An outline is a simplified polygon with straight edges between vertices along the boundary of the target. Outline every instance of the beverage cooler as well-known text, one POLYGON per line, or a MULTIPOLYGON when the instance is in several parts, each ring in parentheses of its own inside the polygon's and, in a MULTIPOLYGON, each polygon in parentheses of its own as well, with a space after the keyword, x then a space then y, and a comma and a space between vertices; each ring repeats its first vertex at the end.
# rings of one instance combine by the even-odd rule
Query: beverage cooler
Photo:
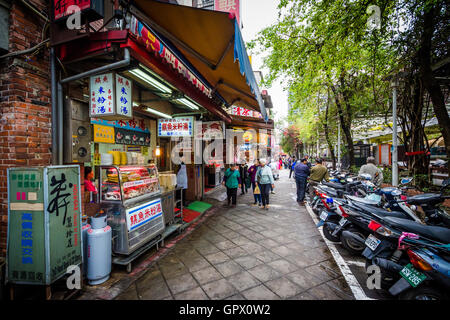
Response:
POLYGON ((65 275, 69 266, 78 266, 82 264, 82 240, 81 231, 82 225, 81 214, 80 169, 78 165, 14 168, 8 168, 8 225, 7 248, 7 278, 9 282, 21 284, 49 285, 65 275))
POLYGON ((99 199, 102 210, 107 214, 108 224, 112 229, 112 233, 113 245, 112 249, 113 253, 121 255, 129 255, 134 252, 153 239, 160 236, 164 232, 165 226, 161 198, 161 194, 159 182, 158 171, 155 165, 149 165, 147 166, 99 166, 99 199))

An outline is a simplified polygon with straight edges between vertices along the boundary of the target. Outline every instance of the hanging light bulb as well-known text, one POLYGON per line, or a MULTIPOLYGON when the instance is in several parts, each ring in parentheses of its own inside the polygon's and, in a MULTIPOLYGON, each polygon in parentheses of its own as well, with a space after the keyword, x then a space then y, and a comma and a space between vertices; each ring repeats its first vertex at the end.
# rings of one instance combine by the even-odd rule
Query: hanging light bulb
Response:
POLYGON ((155 155, 158 156, 160 156, 161 155, 161 151, 159 146, 157 146, 155 151, 155 155))

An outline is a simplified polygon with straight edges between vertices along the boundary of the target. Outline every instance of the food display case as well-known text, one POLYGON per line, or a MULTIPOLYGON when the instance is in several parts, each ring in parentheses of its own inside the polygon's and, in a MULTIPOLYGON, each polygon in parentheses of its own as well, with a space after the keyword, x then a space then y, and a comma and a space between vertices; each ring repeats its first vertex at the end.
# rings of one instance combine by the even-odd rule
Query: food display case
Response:
POLYGON ((159 182, 158 171, 155 165, 149 165, 147 166, 99 166, 99 197, 102 210, 104 210, 108 217, 108 225, 112 228, 113 246, 113 253, 124 255, 129 255, 151 240, 160 235, 164 232, 165 226, 161 200, 161 194, 159 182))

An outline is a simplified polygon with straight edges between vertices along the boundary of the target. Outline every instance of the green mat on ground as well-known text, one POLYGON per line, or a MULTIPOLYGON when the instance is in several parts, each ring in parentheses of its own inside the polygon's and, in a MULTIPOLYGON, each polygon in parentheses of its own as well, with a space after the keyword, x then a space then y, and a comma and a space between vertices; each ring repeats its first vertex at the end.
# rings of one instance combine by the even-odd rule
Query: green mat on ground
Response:
POLYGON ((187 206, 187 209, 202 213, 207 210, 212 206, 211 204, 199 201, 195 201, 187 206))

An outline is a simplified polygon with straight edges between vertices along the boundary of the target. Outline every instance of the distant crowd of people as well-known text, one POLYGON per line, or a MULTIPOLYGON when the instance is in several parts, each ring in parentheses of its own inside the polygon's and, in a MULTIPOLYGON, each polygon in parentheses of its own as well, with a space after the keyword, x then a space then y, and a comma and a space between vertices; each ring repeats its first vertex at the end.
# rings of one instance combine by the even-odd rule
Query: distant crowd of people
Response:
POLYGON ((254 201, 253 206, 258 206, 262 209, 269 210, 270 200, 269 194, 275 194, 274 187, 275 177, 278 176, 278 171, 283 167, 283 162, 281 158, 278 160, 272 160, 268 165, 265 159, 256 160, 249 168, 247 163, 231 165, 225 172, 223 183, 227 190, 227 206, 235 207, 237 203, 237 197, 238 189, 241 189, 241 195, 246 194, 251 187, 254 197, 254 201))

